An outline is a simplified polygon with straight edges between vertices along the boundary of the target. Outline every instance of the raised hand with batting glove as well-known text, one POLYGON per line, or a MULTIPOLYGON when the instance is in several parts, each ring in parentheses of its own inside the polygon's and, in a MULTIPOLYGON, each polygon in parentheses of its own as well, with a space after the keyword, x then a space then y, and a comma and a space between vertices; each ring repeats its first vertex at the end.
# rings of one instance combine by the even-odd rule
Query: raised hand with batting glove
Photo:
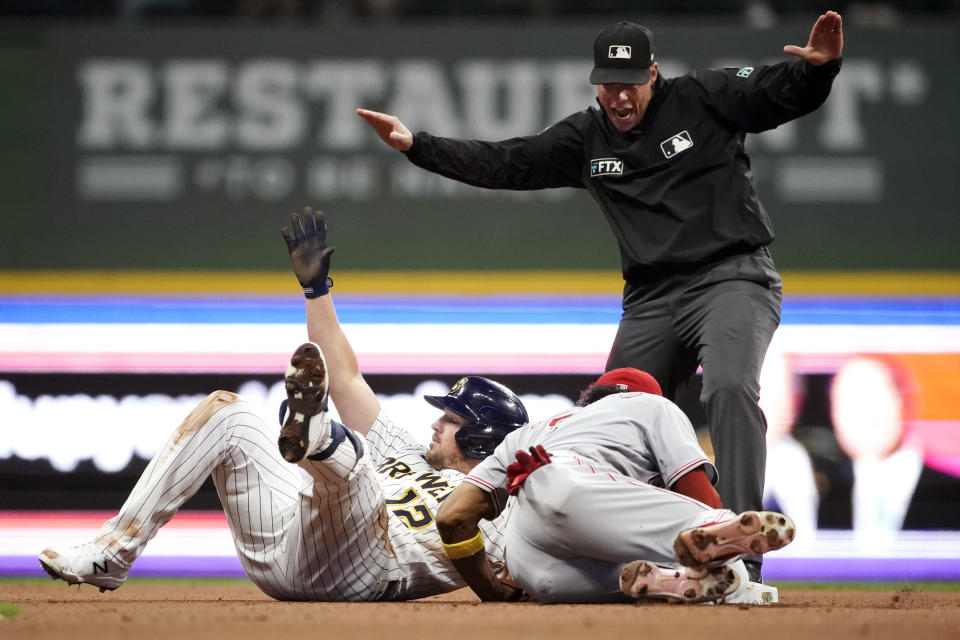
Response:
POLYGON ((314 211, 309 207, 305 207, 302 216, 293 213, 290 218, 290 227, 281 229, 281 233, 287 245, 294 272, 302 288, 306 298, 315 298, 328 294, 333 282, 329 275, 331 257, 336 248, 327 244, 327 233, 324 215, 320 210, 314 211))

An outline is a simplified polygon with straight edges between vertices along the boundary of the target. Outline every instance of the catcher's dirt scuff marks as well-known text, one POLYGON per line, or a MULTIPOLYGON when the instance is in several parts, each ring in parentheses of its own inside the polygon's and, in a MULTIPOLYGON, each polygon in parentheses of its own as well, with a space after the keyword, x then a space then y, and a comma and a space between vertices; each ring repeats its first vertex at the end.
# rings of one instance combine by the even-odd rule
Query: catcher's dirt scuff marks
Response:
POLYGON ((171 444, 171 449, 176 447, 184 438, 197 431, 219 409, 238 400, 239 396, 235 393, 223 390, 217 390, 208 395, 199 405, 192 410, 175 432, 171 444))

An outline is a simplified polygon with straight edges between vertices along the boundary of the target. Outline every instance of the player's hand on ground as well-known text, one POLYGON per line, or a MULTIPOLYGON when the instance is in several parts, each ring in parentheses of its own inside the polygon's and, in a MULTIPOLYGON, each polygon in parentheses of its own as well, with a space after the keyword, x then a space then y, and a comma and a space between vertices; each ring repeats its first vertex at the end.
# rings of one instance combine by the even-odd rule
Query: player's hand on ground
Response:
POLYGON ((381 113, 364 109, 357 109, 357 114, 368 122, 387 145, 399 151, 407 151, 413 146, 413 135, 396 116, 381 113))
POLYGON ((290 227, 282 228, 281 233, 287 245, 294 272, 307 298, 314 298, 328 293, 333 281, 328 278, 332 253, 335 251, 335 247, 328 245, 324 214, 318 210, 314 212, 307 206, 302 215, 292 214, 290 218, 290 227))
POLYGON ((792 45, 786 45, 783 49, 785 53, 798 56, 813 65, 819 66, 837 58, 841 55, 843 47, 842 18, 836 11, 827 11, 818 18, 811 31, 807 45, 803 47, 792 45))

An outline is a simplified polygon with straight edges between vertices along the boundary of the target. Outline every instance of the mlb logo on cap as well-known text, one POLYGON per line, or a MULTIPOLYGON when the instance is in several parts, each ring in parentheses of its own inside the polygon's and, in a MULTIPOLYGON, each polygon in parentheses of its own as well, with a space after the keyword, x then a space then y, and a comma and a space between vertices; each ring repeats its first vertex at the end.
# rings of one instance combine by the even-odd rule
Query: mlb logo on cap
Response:
POLYGON ((610 45, 608 57, 610 58, 623 59, 630 59, 632 50, 631 46, 627 45, 610 45))
POLYGON ((641 85, 650 81, 650 67, 654 61, 654 56, 651 32, 641 25, 629 22, 618 22, 603 29, 594 39, 594 67, 589 78, 592 84, 628 84, 641 85))

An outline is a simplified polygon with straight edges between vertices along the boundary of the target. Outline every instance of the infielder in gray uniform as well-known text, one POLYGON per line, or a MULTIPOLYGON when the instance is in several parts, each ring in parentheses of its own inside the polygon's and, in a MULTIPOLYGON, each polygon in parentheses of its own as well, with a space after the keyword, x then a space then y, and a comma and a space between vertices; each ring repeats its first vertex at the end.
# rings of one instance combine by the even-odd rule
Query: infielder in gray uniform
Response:
MULTIPOLYGON (((721 480, 718 490, 724 504, 736 511, 761 508, 766 454, 764 417, 758 405, 760 368, 780 318, 782 282, 767 247, 774 239, 772 220, 759 199, 745 145, 746 134, 768 130, 816 110, 826 99, 840 67, 843 42, 841 15, 829 10, 817 18, 805 46, 786 45, 783 50, 792 60, 726 69, 699 69, 674 79, 660 76, 650 31, 637 23, 617 22, 600 31, 593 44, 594 66, 589 79, 597 88, 597 105, 570 115, 537 134, 496 141, 464 140, 410 132, 397 117, 362 109, 358 111, 388 146, 403 152, 413 164, 449 178, 484 188, 522 190, 569 187, 585 189, 596 201, 619 243, 624 281, 623 313, 606 368, 631 367, 645 369, 661 383, 667 397, 675 400, 702 364, 702 398, 721 480)), ((760 557, 750 561, 752 579, 760 580, 760 557)))
POLYGON ((643 598, 695 603, 735 597, 746 587, 747 570, 738 557, 781 548, 794 538, 794 523, 781 513, 748 511, 738 515, 721 507, 712 485, 718 474, 698 444, 691 423, 677 406, 661 396, 658 384, 647 373, 622 367, 601 376, 586 396, 587 406, 561 413, 508 434, 491 456, 475 468, 443 504, 437 519, 446 552, 476 594, 486 601, 516 598, 515 591, 490 570, 479 522, 497 517, 505 507, 508 495, 517 495, 506 530, 506 568, 516 585, 537 601, 577 603, 612 602, 643 598))
MULTIPOLYGON (((434 436, 428 449, 390 421, 359 371, 357 359, 340 326, 329 293, 330 255, 322 213, 308 214, 294 217, 284 233, 295 272, 305 291, 308 341, 297 349, 286 372, 287 416, 279 435, 238 394, 215 390, 188 415, 147 467, 117 516, 106 522, 94 540, 74 547, 45 549, 38 558, 46 572, 71 584, 88 583, 109 591, 118 588, 155 533, 211 475, 221 501, 245 572, 263 592, 277 599, 319 601, 405 600, 446 592, 465 585, 443 550, 433 518, 442 499, 511 431, 528 421, 522 402, 507 388, 483 377, 469 376, 460 380, 446 396, 427 396, 426 400, 444 412, 432 425, 434 436), (332 421, 326 412, 328 391, 343 423, 332 421)), ((496 563, 503 559, 502 519, 483 524, 487 555, 496 563)))

